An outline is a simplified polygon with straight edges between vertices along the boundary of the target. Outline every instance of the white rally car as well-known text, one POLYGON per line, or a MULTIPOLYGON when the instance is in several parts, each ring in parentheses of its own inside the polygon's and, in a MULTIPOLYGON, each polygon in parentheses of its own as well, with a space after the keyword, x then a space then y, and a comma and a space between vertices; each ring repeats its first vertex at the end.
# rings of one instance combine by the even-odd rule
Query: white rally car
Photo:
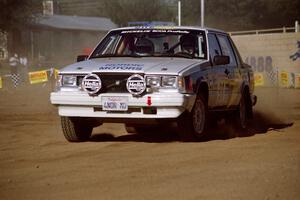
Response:
POLYGON ((143 130, 151 124, 162 124, 165 120, 178 122, 180 137, 185 140, 204 137, 208 132, 209 121, 224 115, 219 113, 230 113, 235 115, 236 123, 241 129, 246 129, 248 119, 252 117, 252 107, 256 101, 254 94, 253 73, 250 66, 243 63, 239 54, 229 35, 222 31, 211 29, 188 27, 129 27, 116 29, 109 32, 89 56, 78 56, 77 63, 68 66, 60 70, 56 91, 51 93, 51 103, 58 106, 64 135, 68 141, 78 142, 88 140, 91 135, 93 128, 107 122, 116 122, 125 123, 127 130, 133 130, 138 131, 143 130))

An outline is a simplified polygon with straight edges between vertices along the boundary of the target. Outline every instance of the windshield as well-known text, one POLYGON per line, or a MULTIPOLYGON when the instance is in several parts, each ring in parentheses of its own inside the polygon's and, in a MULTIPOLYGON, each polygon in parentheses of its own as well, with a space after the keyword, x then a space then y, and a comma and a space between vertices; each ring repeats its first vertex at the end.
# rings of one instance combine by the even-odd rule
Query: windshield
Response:
POLYGON ((90 58, 109 57, 179 57, 205 59, 207 58, 206 48, 204 35, 204 31, 192 30, 170 29, 133 29, 131 30, 124 30, 114 31, 107 35, 101 43, 97 47, 92 54, 90 58))

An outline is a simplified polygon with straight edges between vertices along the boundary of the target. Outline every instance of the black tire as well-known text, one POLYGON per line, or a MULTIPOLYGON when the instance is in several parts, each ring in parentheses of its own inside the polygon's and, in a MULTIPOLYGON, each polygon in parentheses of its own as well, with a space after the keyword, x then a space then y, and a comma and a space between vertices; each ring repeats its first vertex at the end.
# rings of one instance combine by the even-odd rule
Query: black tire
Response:
POLYGON ((93 128, 94 127, 90 124, 84 123, 84 121, 82 121, 76 118, 74 118, 62 116, 61 119, 62 130, 65 137, 69 142, 82 142, 86 141, 90 138, 93 128))
POLYGON ((181 115, 178 120, 179 135, 181 140, 184 141, 194 141, 197 139, 203 139, 207 136, 209 120, 208 115, 207 103, 204 98, 202 94, 199 94, 196 99, 192 112, 186 112, 181 115))
MULTIPOLYGON (((236 112, 234 117, 235 119, 234 121, 236 129, 239 131, 243 131, 241 132, 247 131, 248 126, 249 122, 249 104, 248 102, 249 98, 249 94, 248 96, 247 92, 243 92, 243 94, 240 100, 240 101, 237 112, 236 112)), ((252 109, 252 107, 250 104, 250 109, 252 109)))

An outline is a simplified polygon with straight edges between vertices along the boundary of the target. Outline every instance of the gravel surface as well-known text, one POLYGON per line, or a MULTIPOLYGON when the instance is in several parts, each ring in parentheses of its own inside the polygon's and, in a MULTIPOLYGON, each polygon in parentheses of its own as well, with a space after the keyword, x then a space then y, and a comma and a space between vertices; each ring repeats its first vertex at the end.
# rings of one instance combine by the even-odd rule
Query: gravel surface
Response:
POLYGON ((10 90, 0 89, 0 199, 112 199, 244 199, 300 199, 300 90, 284 89, 257 89, 258 98, 258 104, 255 109, 255 118, 248 134, 235 133, 230 126, 222 123, 212 131, 211 137, 204 141, 184 143, 180 142, 174 130, 137 135, 127 135, 123 124, 106 124, 93 130, 93 135, 90 141, 83 143, 68 143, 63 136, 57 111, 49 102, 50 85, 33 85, 10 90))

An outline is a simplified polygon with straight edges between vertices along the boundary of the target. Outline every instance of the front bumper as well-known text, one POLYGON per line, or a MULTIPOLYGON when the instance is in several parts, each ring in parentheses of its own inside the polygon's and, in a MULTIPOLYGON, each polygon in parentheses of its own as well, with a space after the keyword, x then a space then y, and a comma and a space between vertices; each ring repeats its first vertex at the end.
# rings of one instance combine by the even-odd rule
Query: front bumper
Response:
POLYGON ((92 97, 86 93, 82 91, 60 91, 56 92, 52 92, 50 98, 51 103, 58 106, 59 116, 82 117, 112 118, 133 119, 153 119, 172 118, 176 118, 180 116, 185 110, 191 110, 195 100, 196 96, 189 94, 183 94, 176 92, 168 92, 148 94, 141 97, 135 97, 130 94, 124 93, 105 93, 98 96, 92 97), (102 104, 101 97, 106 96, 112 97, 117 96, 117 97, 124 96, 128 97, 128 111, 106 111, 102 110, 102 104), (149 96, 151 100, 151 105, 149 105, 149 96), (153 109, 156 112, 152 112, 153 109))

